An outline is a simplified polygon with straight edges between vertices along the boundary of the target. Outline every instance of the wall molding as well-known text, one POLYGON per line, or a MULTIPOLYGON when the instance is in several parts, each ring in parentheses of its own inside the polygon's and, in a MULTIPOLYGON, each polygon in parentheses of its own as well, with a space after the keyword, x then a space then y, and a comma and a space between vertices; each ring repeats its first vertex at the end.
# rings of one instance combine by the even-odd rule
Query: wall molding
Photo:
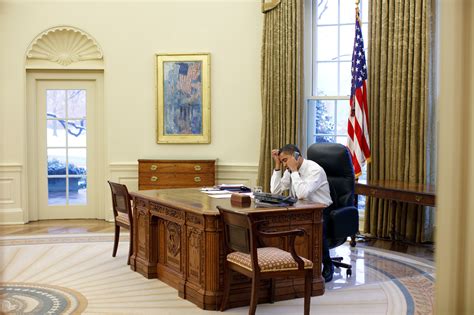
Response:
POLYGON ((13 163, 4 163, 0 165, 0 225, 7 224, 24 224, 25 210, 24 211, 25 203, 23 200, 22 185, 22 178, 24 174, 24 168, 21 164, 13 163))

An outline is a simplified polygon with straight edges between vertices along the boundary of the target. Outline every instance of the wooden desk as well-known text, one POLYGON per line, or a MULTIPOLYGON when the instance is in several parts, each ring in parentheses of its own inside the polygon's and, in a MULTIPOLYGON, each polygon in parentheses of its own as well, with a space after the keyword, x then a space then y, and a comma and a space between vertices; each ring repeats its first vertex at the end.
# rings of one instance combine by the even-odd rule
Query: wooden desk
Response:
MULTIPOLYGON (((355 194, 390 200, 393 202, 403 202, 434 207, 435 205, 435 185, 430 185, 416 184, 397 181, 385 180, 376 180, 365 183, 355 182, 355 194)), ((391 228, 392 228, 391 235, 393 241, 395 238, 395 215, 392 215, 391 228)))
MULTIPOLYGON (((258 220, 265 220, 264 229, 272 231, 290 229, 296 227, 305 229, 305 235, 296 239, 297 254, 312 260, 314 264, 313 295, 322 295, 324 291, 324 281, 321 274, 322 236, 322 212, 324 205, 299 202, 295 207, 281 208, 255 208, 253 204, 248 208, 237 208, 230 205, 229 199, 217 199, 209 197, 194 187, 184 189, 168 189, 131 192, 134 202, 134 235, 133 254, 131 258, 131 268, 148 278, 157 278, 178 290, 179 296, 192 302, 201 308, 215 310, 220 306, 223 287, 223 265, 224 261, 222 228, 217 208, 218 205, 254 216, 258 220)), ((250 279, 234 273, 229 302, 230 307, 248 305, 250 298, 250 279)), ((304 290, 302 279, 282 279, 276 282, 275 300, 281 300, 302 297, 304 290)), ((262 282, 260 293, 260 302, 268 301, 270 287, 268 282, 262 282)), ((286 238, 275 239, 270 245, 286 249, 288 244, 286 238)))

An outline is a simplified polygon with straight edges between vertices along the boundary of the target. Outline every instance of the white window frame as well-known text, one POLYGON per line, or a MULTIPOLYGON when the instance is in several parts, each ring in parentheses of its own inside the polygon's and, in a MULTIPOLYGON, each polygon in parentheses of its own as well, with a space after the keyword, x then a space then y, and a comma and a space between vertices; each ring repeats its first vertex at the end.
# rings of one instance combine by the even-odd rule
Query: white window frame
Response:
MULTIPOLYGON (((314 84, 317 77, 317 67, 318 63, 330 62, 332 61, 317 61, 317 33, 316 31, 317 25, 314 17, 317 16, 317 5, 313 3, 319 0, 305 0, 305 31, 304 38, 305 42, 304 61, 304 65, 311 65, 310 67, 306 66, 304 71, 305 81, 305 93, 303 115, 302 149, 304 153, 310 145, 315 141, 315 137, 319 135, 315 133, 316 121, 310 118, 314 117, 314 107, 310 105, 310 100, 326 100, 335 101, 335 109, 334 117, 336 125, 333 134, 329 135, 335 138, 343 136, 347 138, 347 133, 343 134, 337 133, 338 109, 337 101, 348 101, 350 98, 350 87, 347 88, 348 95, 339 95, 319 96, 314 94, 314 84)), ((355 21, 348 23, 324 24, 324 26, 338 26, 338 32, 337 51, 339 55, 341 49, 340 44, 340 26, 354 25, 355 21)), ((338 77, 337 84, 337 91, 340 91, 340 68, 341 62, 352 62, 344 60, 345 61, 336 60, 338 77)), ((337 0, 341 9, 341 3, 350 4, 346 9, 354 11, 355 16, 355 8, 354 3, 341 0, 337 0)), ((338 23, 341 19, 340 8, 338 11, 338 23)), ((368 39, 364 38, 365 49, 367 47, 368 39)), ((368 21, 361 24, 367 26, 368 21)), ((361 4, 361 15, 362 13, 362 2, 361 4)))

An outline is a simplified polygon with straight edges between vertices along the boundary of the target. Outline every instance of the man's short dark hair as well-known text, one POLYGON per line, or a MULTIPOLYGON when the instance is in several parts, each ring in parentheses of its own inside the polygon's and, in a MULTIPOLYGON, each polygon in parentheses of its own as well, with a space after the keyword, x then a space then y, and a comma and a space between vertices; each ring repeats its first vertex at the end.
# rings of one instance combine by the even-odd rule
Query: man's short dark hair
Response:
POLYGON ((279 150, 279 154, 282 154, 280 153, 284 152, 288 154, 293 155, 294 152, 298 152, 301 156, 301 153, 299 149, 296 145, 292 144, 286 144, 286 145, 280 148, 279 150))

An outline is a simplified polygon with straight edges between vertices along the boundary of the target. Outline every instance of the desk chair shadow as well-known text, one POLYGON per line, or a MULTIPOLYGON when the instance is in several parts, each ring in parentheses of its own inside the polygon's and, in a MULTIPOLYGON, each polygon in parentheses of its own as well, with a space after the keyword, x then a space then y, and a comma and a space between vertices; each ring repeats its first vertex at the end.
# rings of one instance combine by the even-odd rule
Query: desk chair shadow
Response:
MULTIPOLYGON (((307 155, 308 159, 318 163, 325 171, 329 183, 331 196, 333 204, 323 211, 325 233, 329 248, 334 248, 339 246, 346 242, 348 236, 352 236, 358 233, 359 225, 359 220, 358 211, 354 204, 354 188, 355 178, 351 155, 346 147, 337 143, 315 143, 310 146, 307 151, 307 155)), ((342 263, 343 257, 331 257, 334 267, 342 268, 347 268, 346 273, 349 277, 352 273, 351 265, 342 263)))
POLYGON ((126 185, 108 181, 111 189, 115 227, 114 244, 112 257, 116 257, 116 256, 120 234, 120 227, 130 230, 130 238, 129 253, 128 257, 127 264, 130 264, 130 258, 132 254, 133 238, 133 219, 132 212, 131 199, 127 189, 126 185))
POLYGON ((304 304, 304 314, 309 315, 313 273, 313 263, 308 259, 298 256, 295 250, 295 240, 296 236, 303 236, 305 232, 301 229, 296 229, 289 231, 268 232, 258 231, 258 224, 262 222, 256 222, 249 216, 224 209, 218 206, 224 229, 224 247, 225 251, 224 278, 224 289, 221 307, 221 312, 226 309, 230 291, 231 273, 232 270, 251 278, 252 282, 251 297, 249 309, 249 315, 255 314, 256 308, 258 301, 258 291, 261 279, 271 279, 270 291, 270 300, 272 304, 274 300, 275 288, 273 279, 280 277, 305 277, 304 304), (282 237, 287 235, 289 242, 289 252, 273 247, 258 247, 263 243, 261 238, 278 237, 282 237))

